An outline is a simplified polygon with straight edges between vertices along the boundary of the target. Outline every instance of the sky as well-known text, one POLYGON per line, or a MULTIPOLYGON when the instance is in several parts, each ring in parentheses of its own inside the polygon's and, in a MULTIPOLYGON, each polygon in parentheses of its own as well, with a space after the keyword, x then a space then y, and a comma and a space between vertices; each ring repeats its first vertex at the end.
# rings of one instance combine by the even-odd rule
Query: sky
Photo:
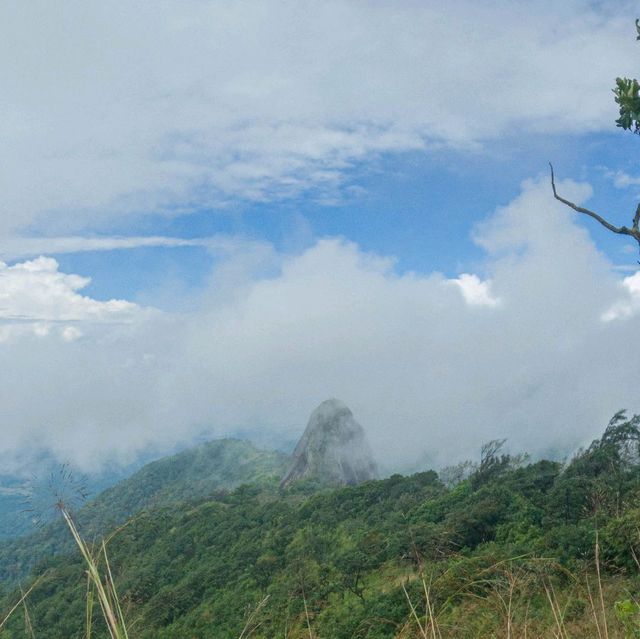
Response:
POLYGON ((366 429, 381 466, 389 471, 440 465, 477 455, 483 441, 506 437, 512 451, 567 453, 597 437, 616 410, 640 411, 636 388, 640 365, 640 278, 638 247, 552 199, 547 163, 554 162, 560 193, 620 224, 629 224, 640 196, 639 138, 615 128, 617 111, 611 91, 617 76, 637 77, 640 57, 634 22, 639 5, 629 2, 528 2, 254 1, 228 3, 200 0, 152 3, 66 1, 0 4, 0 406, 0 461, 15 473, 47 455, 90 472, 221 436, 247 436, 264 445, 288 445, 302 433, 311 410, 329 396, 343 399, 366 429))

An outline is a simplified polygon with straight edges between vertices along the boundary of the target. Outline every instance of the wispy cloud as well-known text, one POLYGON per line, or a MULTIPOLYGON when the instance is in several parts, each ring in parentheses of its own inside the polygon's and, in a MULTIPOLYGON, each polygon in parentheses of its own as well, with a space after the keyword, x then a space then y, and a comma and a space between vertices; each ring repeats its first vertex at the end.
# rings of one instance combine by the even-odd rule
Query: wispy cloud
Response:
POLYGON ((206 238, 188 239, 154 236, 126 237, 85 237, 79 236, 57 237, 30 237, 8 236, 0 239, 0 258, 7 261, 42 255, 54 255, 58 254, 131 249, 149 247, 207 246, 215 240, 206 238))
POLYGON ((612 180, 615 187, 621 189, 625 189, 631 186, 640 186, 640 176, 633 176, 621 170, 611 171, 606 169, 605 175, 612 180))
POLYGON ((214 208, 238 200, 272 200, 308 193, 329 203, 349 181, 354 168, 382 154, 437 148, 469 149, 517 130, 519 135, 584 133, 610 127, 611 101, 606 91, 593 91, 593 86, 608 86, 615 75, 634 73, 635 44, 628 31, 631 6, 624 3, 601 10, 588 1, 480 4, 464 0, 447 4, 382 2, 364 3, 333 0, 326 2, 267 2, 229 3, 185 1, 112 5, 39 2, 3 4, 0 8, 0 73, 3 77, 0 162, 3 167, 0 233, 19 228, 43 228, 62 235, 121 217, 153 212, 175 215, 198 208, 214 208))

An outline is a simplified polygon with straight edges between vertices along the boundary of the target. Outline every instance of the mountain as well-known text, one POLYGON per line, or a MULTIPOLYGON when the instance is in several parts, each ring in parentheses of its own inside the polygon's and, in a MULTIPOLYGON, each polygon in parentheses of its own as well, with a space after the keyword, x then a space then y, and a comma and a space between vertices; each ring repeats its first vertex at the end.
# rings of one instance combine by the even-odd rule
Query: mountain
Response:
MULTIPOLYGON (((259 450, 248 441, 224 439, 206 443, 147 464, 130 477, 109 488, 80 508, 75 515, 80 529, 86 538, 91 539, 107 532, 141 511, 197 500, 221 491, 227 491, 246 483, 275 483, 285 470, 290 457, 282 452, 259 450)), ((6 541, 0 546, 0 581, 11 581, 21 577, 43 558, 72 548, 68 532, 59 518, 29 535, 6 541)), ((55 499, 52 495, 46 507, 52 512, 55 499)))
MULTIPOLYGON (((524 637, 602 637, 606 613, 610 639, 637 636, 640 607, 634 602, 639 578, 634 555, 640 552, 637 534, 640 517, 636 499, 640 486, 640 465, 626 466, 601 450, 591 451, 565 469, 557 463, 543 461, 521 467, 495 462, 476 469, 472 478, 447 489, 434 471, 324 490, 305 496, 305 482, 295 483, 284 493, 252 485, 193 504, 151 511, 135 519, 117 534, 108 547, 110 565, 132 637, 139 639, 272 638, 381 639, 524 637), (596 521, 590 508, 594 487, 601 498, 596 521), (596 528, 600 530, 599 549, 594 549, 596 528)), ((37 639, 78 638, 85 636, 86 569, 77 550, 72 555, 55 557, 38 569, 50 569, 28 598, 28 612, 37 639)), ((25 637, 24 615, 18 610, 3 629, 8 638, 25 637)), ((107 637, 97 604, 93 637, 107 637)), ((19 591, 0 600, 0 609, 7 610, 19 599, 19 591)))
MULTIPOLYGON (((445 485, 433 471, 311 492, 306 482, 295 482, 285 491, 278 491, 274 481, 241 486, 231 492, 219 491, 202 500, 146 511, 117 532, 108 545, 109 562, 101 561, 98 569, 115 585, 132 638, 149 639, 327 638, 334 639, 395 639, 484 637, 638 637, 640 606, 637 602, 640 511, 640 460, 634 453, 640 440, 640 416, 627 421, 618 414, 602 435, 565 464, 551 461, 526 462, 526 458, 501 453, 499 447, 485 453, 468 478, 445 485)), ((25 610, 18 608, 1 630, 8 639, 29 636, 44 639, 86 637, 87 600, 96 602, 86 585, 86 565, 76 547, 71 554, 50 557, 34 571, 43 576, 30 593, 25 610)), ((9 611, 20 599, 20 590, 0 592, 0 610, 9 611)), ((107 637, 99 606, 93 605, 95 638, 107 637)), ((22 581, 23 591, 35 582, 32 578, 22 581)))
POLYGON ((306 428, 294 451, 292 463, 281 482, 282 489, 301 479, 314 479, 323 484, 330 485, 356 485, 365 481, 377 478, 378 474, 363 428, 354 418, 350 409, 338 399, 330 399, 323 402, 312 412, 306 428))
MULTIPOLYGON (((139 639, 236 639, 250 636, 256 639, 309 637, 304 624, 301 588, 305 589, 314 625, 320 629, 313 637, 390 639, 390 634, 360 634, 356 629, 368 616, 385 618, 383 629, 399 627, 407 616, 401 590, 402 577, 414 574, 403 566, 389 564, 393 579, 384 592, 373 580, 380 581, 377 571, 411 547, 404 516, 444 491, 433 472, 408 478, 399 478, 314 493, 311 497, 296 492, 296 484, 282 496, 253 484, 199 503, 149 511, 121 530, 108 547, 110 565, 131 626, 130 633, 139 639), (258 632, 242 631, 255 607, 269 594, 269 601, 249 626, 258 632), (324 607, 341 615, 334 622, 315 619, 324 607), (368 580, 366 606, 360 604, 365 574, 368 580)), ((49 572, 29 596, 28 607, 35 634, 40 639, 84 637, 86 576, 77 548, 71 554, 52 558, 38 567, 37 573, 49 572)), ((24 616, 16 612, 5 629, 9 638, 24 636, 24 616)), ((97 604, 94 636, 106 637, 97 604)), ((16 598, 14 594, 0 601, 0 608, 16 598)))
POLYGON ((80 521, 84 526, 103 530, 118 524, 140 511, 162 506, 168 506, 208 496, 217 491, 232 489, 242 484, 268 481, 280 476, 290 457, 282 452, 259 450, 246 440, 224 439, 209 442, 148 464, 129 478, 104 491, 94 500, 86 505, 79 514, 80 521))

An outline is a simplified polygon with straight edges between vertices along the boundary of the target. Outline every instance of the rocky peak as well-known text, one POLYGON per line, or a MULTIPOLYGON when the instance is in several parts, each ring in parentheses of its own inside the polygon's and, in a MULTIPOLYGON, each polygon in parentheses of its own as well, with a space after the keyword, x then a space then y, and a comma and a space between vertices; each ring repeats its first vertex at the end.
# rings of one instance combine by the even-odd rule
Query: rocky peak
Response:
POLYGON ((351 411, 344 403, 336 399, 330 399, 321 403, 312 413, 307 426, 295 449, 291 466, 281 482, 281 487, 285 487, 294 481, 305 478, 313 478, 325 484, 336 485, 354 485, 377 477, 377 470, 362 426, 355 420, 351 411))

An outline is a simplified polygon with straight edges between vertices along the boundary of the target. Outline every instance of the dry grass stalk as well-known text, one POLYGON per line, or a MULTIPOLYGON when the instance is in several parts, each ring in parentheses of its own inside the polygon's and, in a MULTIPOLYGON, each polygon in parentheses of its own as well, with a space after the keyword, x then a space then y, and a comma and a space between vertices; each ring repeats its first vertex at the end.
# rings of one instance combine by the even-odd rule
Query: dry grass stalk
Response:
POLYGON ((430 630, 432 639, 441 639, 441 633, 436 618, 430 595, 432 582, 432 576, 431 574, 428 587, 424 576, 422 576, 422 582, 425 596, 426 608, 425 614, 426 618, 425 628, 428 624, 430 630))
MULTIPOLYGON (((270 596, 266 595, 257 605, 250 614, 244 627, 238 639, 248 639, 257 629, 261 624, 261 622, 255 623, 255 620, 258 615, 265 606, 270 596)), ((285 639, 286 639, 286 626, 285 628, 285 639)))
POLYGON ((590 603, 590 607, 598 635, 598 639, 603 639, 603 635, 601 630, 599 621, 598 616, 598 612, 595 605, 592 593, 589 579, 588 575, 585 575, 585 579, 589 601, 590 603))
POLYGON ((36 580, 27 591, 23 593, 21 589, 21 597, 16 603, 9 611, 5 617, 0 622, 0 631, 4 627, 7 622, 16 609, 22 605, 26 600, 29 595, 39 583, 43 580, 47 573, 46 572, 36 579, 36 580))
MULTIPOLYGON (((111 639, 129 639, 128 634, 121 607, 119 603, 108 560, 105 542, 101 543, 101 554, 106 566, 106 572, 104 583, 98 567, 97 558, 94 557, 85 541, 81 536, 73 520, 64 503, 60 502, 57 506, 68 526, 86 564, 88 578, 97 595, 98 601, 110 635, 111 639)), ((90 628, 91 620, 87 612, 88 623, 90 628)))
POLYGON ((91 639, 92 633, 93 606, 94 604, 94 589, 92 584, 90 575, 87 573, 87 587, 86 596, 85 631, 85 635, 86 639, 91 639))
POLYGON ((307 627, 309 635, 309 639, 314 639, 311 627, 310 620, 305 592, 303 585, 302 589, 302 593, 304 608, 307 627))
POLYGON ((405 587, 404 583, 402 583, 402 588, 410 608, 412 615, 415 620, 417 624, 423 639, 429 639, 426 633, 426 631, 421 622, 414 605, 405 587))
POLYGON ((568 635, 564 623, 563 615, 558 602, 553 586, 549 582, 549 587, 544 581, 543 584, 544 588, 554 619, 557 633, 556 635, 557 639, 568 639, 568 635))
POLYGON ((595 557, 595 563, 597 578, 600 603, 604 635, 604 639, 609 639, 606 611, 604 600, 600 568, 600 557, 599 534, 596 526, 595 557))
POLYGON ((33 627, 29 613, 27 604, 25 594, 21 586, 20 588, 22 603, 24 611, 25 633, 27 635, 33 639, 35 639, 35 635, 33 627))

